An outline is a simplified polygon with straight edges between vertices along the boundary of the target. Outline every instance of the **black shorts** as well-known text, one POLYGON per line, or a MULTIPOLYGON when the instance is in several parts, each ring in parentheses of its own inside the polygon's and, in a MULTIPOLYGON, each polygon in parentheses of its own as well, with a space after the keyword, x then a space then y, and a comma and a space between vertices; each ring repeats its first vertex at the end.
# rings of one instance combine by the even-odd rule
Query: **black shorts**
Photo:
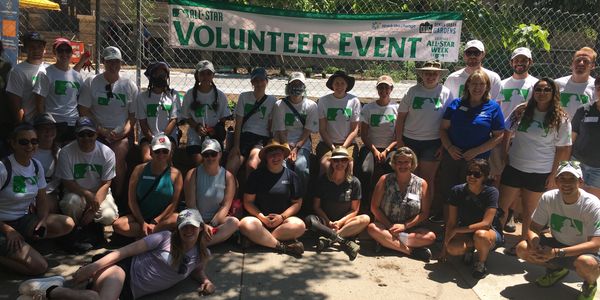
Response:
POLYGON ((241 155, 247 158, 249 155, 252 149, 257 148, 261 149, 268 141, 270 137, 258 135, 251 132, 242 132, 240 136, 240 143, 239 147, 241 155))
MULTIPOLYGON (((121 300, 134 300, 131 287, 131 276, 130 272, 132 263, 132 257, 127 257, 114 264, 120 267, 125 273, 125 277, 122 288, 119 298, 121 300)), ((100 259, 110 253, 112 251, 106 251, 106 252, 92 256, 92 263, 100 259)), ((91 283, 87 288, 90 289, 92 288, 91 283)))
POLYGON ((523 172, 509 165, 507 165, 504 169, 501 176, 501 184, 512 187, 517 188, 523 188, 533 192, 541 193, 546 191, 545 184, 546 186, 546 181, 550 173, 531 173, 523 172))
MULTIPOLYGON (((575 269, 574 262, 580 255, 576 256, 559 257, 553 258, 546 263, 548 263, 556 267, 566 268, 573 270, 575 269)), ((543 235, 540 235, 540 246, 546 246, 554 248, 564 248, 570 246, 561 243, 552 237, 549 238, 543 235)), ((596 262, 600 264, 600 256, 596 253, 587 253, 582 255, 590 256, 596 260, 596 262)))

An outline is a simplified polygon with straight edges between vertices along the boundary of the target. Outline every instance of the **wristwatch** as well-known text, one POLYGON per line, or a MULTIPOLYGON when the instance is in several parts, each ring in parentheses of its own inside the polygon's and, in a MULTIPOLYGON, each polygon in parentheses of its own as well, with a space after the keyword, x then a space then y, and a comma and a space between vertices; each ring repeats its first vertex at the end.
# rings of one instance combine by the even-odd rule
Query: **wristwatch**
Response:
POLYGON ((558 248, 555 254, 555 256, 558 258, 562 258, 566 256, 566 251, 562 248, 558 248))

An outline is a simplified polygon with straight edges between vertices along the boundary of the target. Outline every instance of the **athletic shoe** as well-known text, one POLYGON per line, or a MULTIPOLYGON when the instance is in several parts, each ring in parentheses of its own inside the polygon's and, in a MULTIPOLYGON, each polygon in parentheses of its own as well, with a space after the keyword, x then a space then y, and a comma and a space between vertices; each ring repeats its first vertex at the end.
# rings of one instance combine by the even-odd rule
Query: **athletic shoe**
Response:
POLYGON ((414 248, 409 256, 415 259, 423 261, 427 263, 429 262, 432 256, 432 254, 429 248, 425 247, 420 247, 422 248, 414 248))
POLYGON ((44 297, 47 289, 53 286, 58 286, 62 287, 64 283, 65 278, 61 276, 53 276, 51 277, 43 278, 39 278, 27 280, 20 284, 19 289, 19 293, 23 295, 35 296, 36 295, 43 295, 44 297))
POLYGON ((333 242, 331 239, 321 236, 318 239, 317 243, 316 248, 317 253, 319 253, 326 249, 330 247, 333 242))
POLYGON ((342 246, 342 250, 348 255, 350 261, 353 261, 357 256, 360 249, 360 246, 353 241, 349 240, 346 241, 346 242, 341 245, 342 246))
POLYGON ((536 284, 541 287, 550 287, 563 278, 569 273, 569 270, 565 268, 560 268, 562 269, 557 269, 553 270, 549 269, 546 270, 546 274, 536 279, 536 284))
POLYGON ((588 300, 594 299, 595 294, 597 289, 597 282, 595 282, 591 285, 586 282, 584 282, 582 286, 582 292, 578 295, 577 300, 588 300))
POLYGON ((282 253, 292 255, 290 256, 301 257, 304 251, 304 246, 302 242, 298 241, 293 242, 283 246, 283 248, 282 253))
POLYGON ((486 277, 488 273, 484 262, 482 262, 478 261, 473 264, 473 267, 472 276, 477 279, 482 279, 486 277))

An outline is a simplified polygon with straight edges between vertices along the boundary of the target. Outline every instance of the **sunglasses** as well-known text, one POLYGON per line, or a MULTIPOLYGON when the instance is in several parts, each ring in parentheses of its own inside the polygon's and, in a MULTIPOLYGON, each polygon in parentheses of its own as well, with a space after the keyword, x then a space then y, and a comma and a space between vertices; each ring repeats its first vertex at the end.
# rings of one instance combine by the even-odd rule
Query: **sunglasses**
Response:
POLYGON ((107 84, 105 87, 105 89, 107 96, 109 99, 114 97, 114 94, 113 93, 111 84, 107 84))
POLYGON ((178 274, 186 274, 188 271, 188 265, 186 265, 190 262, 190 258, 186 256, 185 255, 182 259, 181 263, 179 266, 178 270, 178 274))
POLYGON ((472 176, 476 178, 481 178, 483 176, 482 172, 478 171, 467 171, 466 175, 468 176, 472 176))
POLYGON ((212 151, 206 151, 201 154, 201 156, 205 158, 212 157, 213 157, 213 158, 218 156, 218 152, 212 151))
POLYGON ((482 52, 478 50, 468 50, 464 52, 466 56, 479 56, 482 52))
POLYGON ((559 164, 560 167, 571 166, 577 169, 579 169, 581 164, 579 161, 571 160, 572 161, 563 160, 565 161, 560 161, 559 164))
POLYGON ((95 132, 91 131, 84 131, 77 133, 77 137, 82 138, 86 137, 91 138, 95 136, 96 134, 95 132))
POLYGON ((350 160, 343 158, 337 158, 335 159, 331 159, 332 162, 337 163, 347 162, 350 160))
POLYGON ((168 154, 170 151, 168 149, 164 149, 165 148, 161 149, 158 149, 153 151, 154 154, 168 154))
POLYGON ((536 92, 538 92, 549 93, 553 91, 551 87, 546 87, 544 88, 538 87, 533 90, 536 92))
POLYGON ((39 144, 39 139, 35 138, 31 139, 18 139, 17 142, 19 145, 26 146, 30 144, 35 146, 39 144))

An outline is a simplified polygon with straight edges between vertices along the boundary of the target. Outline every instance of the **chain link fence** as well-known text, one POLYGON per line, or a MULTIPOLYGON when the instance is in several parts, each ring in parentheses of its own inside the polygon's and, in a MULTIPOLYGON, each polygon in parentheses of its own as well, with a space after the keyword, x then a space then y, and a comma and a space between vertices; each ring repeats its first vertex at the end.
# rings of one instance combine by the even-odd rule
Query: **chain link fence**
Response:
MULTIPOLYGON (((374 81, 379 75, 388 74, 408 88, 416 79, 414 62, 353 60, 236 53, 169 48, 168 2, 164 0, 157 1, 141 0, 82 0, 60 0, 61 11, 43 11, 35 9, 22 9, 20 17, 20 34, 33 30, 39 31, 50 40, 61 36, 82 42, 85 48, 97 54, 106 46, 117 46, 122 50, 125 62, 124 75, 132 78, 143 88, 147 86, 147 80, 141 75, 148 62, 160 60, 168 62, 172 67, 171 86, 183 93, 194 85, 193 69, 195 64, 202 59, 211 60, 217 68, 216 85, 234 100, 240 92, 251 89, 247 74, 250 69, 259 66, 266 67, 273 76, 267 91, 282 97, 286 80, 285 74, 295 71, 302 71, 311 77, 307 83, 309 96, 313 99, 328 93, 324 78, 338 69, 343 69, 356 76, 358 81, 353 93, 362 98, 375 98, 374 81)), ((431 0, 427 1, 417 0, 400 1, 336 0, 292 1, 234 0, 235 3, 316 12, 358 14, 405 12, 454 11, 463 13, 462 44, 471 39, 481 39, 486 46, 485 66, 497 72, 505 79, 512 73, 509 63, 510 49, 505 48, 502 37, 515 30, 519 24, 536 24, 549 31, 550 51, 533 47, 534 63, 531 73, 536 77, 547 76, 555 78, 569 74, 572 55, 579 47, 588 46, 600 51, 600 13, 575 14, 546 7, 542 5, 524 5, 533 1, 431 0)), ((456 62, 445 65, 452 71, 463 67, 462 57, 456 62)), ((392 96, 401 99, 405 90, 400 83, 392 96)), ((91 76, 94 72, 86 72, 85 76, 91 76)), ((49 54, 48 61, 53 60, 49 54)))

